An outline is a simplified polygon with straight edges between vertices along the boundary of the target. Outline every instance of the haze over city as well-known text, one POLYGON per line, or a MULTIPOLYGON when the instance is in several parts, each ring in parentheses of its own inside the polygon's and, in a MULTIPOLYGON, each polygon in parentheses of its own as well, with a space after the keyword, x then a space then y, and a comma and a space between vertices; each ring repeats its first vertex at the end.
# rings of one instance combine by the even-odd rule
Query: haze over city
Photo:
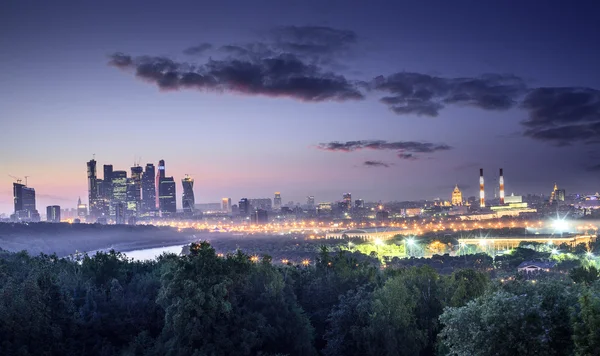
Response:
POLYGON ((372 201, 446 197, 457 182, 468 195, 477 195, 477 169, 505 167, 508 193, 547 193, 557 181, 570 191, 593 193, 596 189, 597 150, 600 103, 599 49, 595 45, 597 2, 582 2, 577 8, 559 6, 563 2, 497 2, 492 5, 471 1, 422 3, 318 1, 292 2, 282 9, 276 1, 198 3, 190 1, 167 7, 151 2, 140 3, 67 1, 32 3, 4 2, 0 8, 0 63, 5 70, 0 73, 1 118, 0 145, 3 157, 0 173, 0 212, 12 211, 11 176, 29 176, 41 206, 51 204, 72 205, 87 193, 85 163, 95 155, 99 163, 128 168, 139 158, 143 164, 164 159, 176 180, 189 173, 196 181, 197 202, 219 201, 220 197, 269 196, 280 190, 285 199, 301 202, 311 194, 319 201, 335 200, 345 191, 372 201))

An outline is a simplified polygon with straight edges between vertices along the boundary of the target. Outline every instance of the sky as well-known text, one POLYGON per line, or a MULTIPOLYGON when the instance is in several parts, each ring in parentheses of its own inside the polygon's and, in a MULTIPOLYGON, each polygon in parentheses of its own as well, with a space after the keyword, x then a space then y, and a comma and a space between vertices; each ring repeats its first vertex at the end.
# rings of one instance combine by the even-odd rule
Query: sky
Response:
POLYGON ((137 161, 143 165, 165 159, 167 172, 178 181, 187 173, 195 179, 196 203, 220 201, 221 197, 242 198, 270 197, 279 190, 284 201, 305 202, 307 194, 319 201, 338 201, 345 191, 368 201, 448 198, 457 183, 466 196, 477 195, 479 168, 483 168, 489 186, 497 182, 498 168, 504 168, 507 194, 549 193, 555 181, 569 192, 593 193, 600 190, 600 87, 599 2, 595 1, 465 1, 227 1, 21 1, 0 2, 0 198, 0 212, 12 213, 12 176, 28 177, 28 185, 36 189, 39 211, 51 204, 73 209, 79 196, 87 203, 86 161, 93 159, 126 171, 137 161))

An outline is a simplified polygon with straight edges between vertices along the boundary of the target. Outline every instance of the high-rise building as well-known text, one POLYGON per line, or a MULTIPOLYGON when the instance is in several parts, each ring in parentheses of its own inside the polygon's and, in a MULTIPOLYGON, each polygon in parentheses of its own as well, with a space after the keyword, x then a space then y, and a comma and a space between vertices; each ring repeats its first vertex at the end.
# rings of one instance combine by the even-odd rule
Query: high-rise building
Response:
POLYGON ((315 200, 314 196, 307 196, 307 205, 309 208, 313 208, 315 205, 315 200))
POLYGON ((98 182, 96 166, 96 162, 94 158, 87 163, 88 192, 89 215, 94 219, 98 217, 101 213, 99 210, 99 199, 98 192, 99 192, 97 184, 98 182))
POLYGON ((550 199, 549 201, 550 203, 554 203, 565 200, 566 192, 564 189, 558 189, 558 187, 556 183, 555 184, 553 190, 551 193, 550 199))
POLYGON ((133 200, 135 203, 135 208, 136 216, 141 212, 142 200, 142 181, 143 167, 138 165, 134 165, 131 169, 131 178, 134 187, 132 189, 133 200))
POLYGON ((190 177, 187 174, 184 179, 182 179, 183 192, 182 199, 182 206, 184 213, 191 214, 194 212, 195 203, 195 199, 193 189, 194 180, 190 177))
POLYGON ((343 195, 343 201, 346 202, 349 207, 353 206, 352 205, 352 198, 351 193, 346 193, 344 194, 343 195))
POLYGON ((275 192, 273 203, 273 206, 275 210, 280 210, 282 206, 282 201, 280 192, 275 192))
POLYGON ((56 223, 60 223, 61 219, 61 210, 60 206, 47 206, 46 211, 46 220, 49 222, 56 223))
POLYGON ((114 206, 115 206, 115 223, 120 225, 121 224, 125 224, 126 220, 125 215, 126 208, 124 203, 122 202, 116 202, 114 206))
POLYGON ((15 216, 20 220, 28 220, 35 221, 39 220, 39 214, 36 209, 36 202, 35 189, 28 187, 25 185, 18 182, 13 184, 13 191, 15 216))
POLYGON ((271 211, 272 209, 272 200, 269 198, 255 198, 253 199, 249 199, 249 202, 251 206, 251 209, 262 209, 267 211, 271 211))
POLYGON ((115 211, 117 203, 122 203, 125 210, 127 199, 127 171, 112 171, 112 188, 111 211, 111 215, 116 217, 116 213, 115 211))
POLYGON ((364 208, 364 200, 360 199, 356 199, 358 200, 355 200, 355 208, 364 208))
POLYGON ((83 220, 84 219, 85 219, 88 213, 88 208, 86 204, 82 204, 81 199, 81 198, 78 199, 77 210, 77 217, 83 220))
POLYGON ((251 222, 255 224, 264 224, 268 223, 268 213, 266 210, 260 209, 256 209, 258 210, 253 211, 251 217, 251 222))
POLYGON ((239 201, 238 206, 239 215, 243 217, 248 217, 250 213, 251 207, 250 202, 247 198, 243 198, 239 201))
POLYGON ((127 217, 135 217, 138 215, 140 203, 139 198, 139 187, 136 183, 133 178, 127 178, 126 181, 127 182, 125 208, 127 217))
POLYGON ((225 213, 230 213, 231 211, 232 206, 231 203, 231 198, 222 198, 222 211, 227 212, 225 213))
POLYGON ((142 178, 142 211, 149 212, 156 211, 157 204, 156 203, 157 199, 156 194, 156 187, 155 166, 151 163, 147 163, 142 178))
POLYGON ((451 196, 451 201, 452 205, 458 206, 463 204, 462 193, 456 184, 451 196))
POLYGON ((176 185, 173 177, 165 177, 161 179, 159 189, 159 202, 161 216, 162 215, 166 216, 177 213, 176 204, 176 185))

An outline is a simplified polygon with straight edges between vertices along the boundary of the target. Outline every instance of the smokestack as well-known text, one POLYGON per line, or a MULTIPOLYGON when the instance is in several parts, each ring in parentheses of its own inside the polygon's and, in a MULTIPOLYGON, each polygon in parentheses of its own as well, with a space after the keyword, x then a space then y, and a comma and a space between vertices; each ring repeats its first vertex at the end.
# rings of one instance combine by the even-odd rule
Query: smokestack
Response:
POLYGON ((485 207, 485 199, 484 186, 484 182, 483 169, 480 169, 480 207, 483 208, 485 207))
POLYGON ((503 170, 504 169, 500 168, 499 173, 500 174, 499 179, 499 190, 500 204, 504 204, 505 196, 504 187, 504 183, 503 170))

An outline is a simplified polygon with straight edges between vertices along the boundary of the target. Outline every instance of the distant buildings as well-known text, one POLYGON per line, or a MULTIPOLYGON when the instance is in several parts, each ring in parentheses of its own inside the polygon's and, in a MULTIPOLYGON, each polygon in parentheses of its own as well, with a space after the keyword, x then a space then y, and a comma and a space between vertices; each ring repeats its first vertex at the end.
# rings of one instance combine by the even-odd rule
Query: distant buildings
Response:
POLYGON ((268 223, 268 213, 266 210, 260 209, 256 209, 258 210, 253 211, 251 217, 251 222, 255 224, 264 224, 268 223))
POLYGON ((88 214, 88 208, 86 204, 82 204, 81 199, 81 198, 78 199, 77 210, 77 217, 81 220, 85 219, 88 214))
POLYGON ((313 196, 307 196, 307 207, 310 208, 314 208, 315 206, 315 197, 313 196))
POLYGON ((195 199, 193 189, 194 180, 190 177, 186 175, 186 176, 182 181, 183 191, 182 200, 183 212, 189 214, 193 214, 195 206, 195 199))
POLYGON ((273 207, 272 200, 269 198, 252 198, 254 199, 249 199, 249 203, 251 207, 252 210, 260 209, 268 211, 271 211, 273 207))
POLYGON ((47 206, 46 211, 46 221, 49 222, 56 223, 60 223, 61 219, 61 210, 60 206, 55 205, 53 206, 47 206))

